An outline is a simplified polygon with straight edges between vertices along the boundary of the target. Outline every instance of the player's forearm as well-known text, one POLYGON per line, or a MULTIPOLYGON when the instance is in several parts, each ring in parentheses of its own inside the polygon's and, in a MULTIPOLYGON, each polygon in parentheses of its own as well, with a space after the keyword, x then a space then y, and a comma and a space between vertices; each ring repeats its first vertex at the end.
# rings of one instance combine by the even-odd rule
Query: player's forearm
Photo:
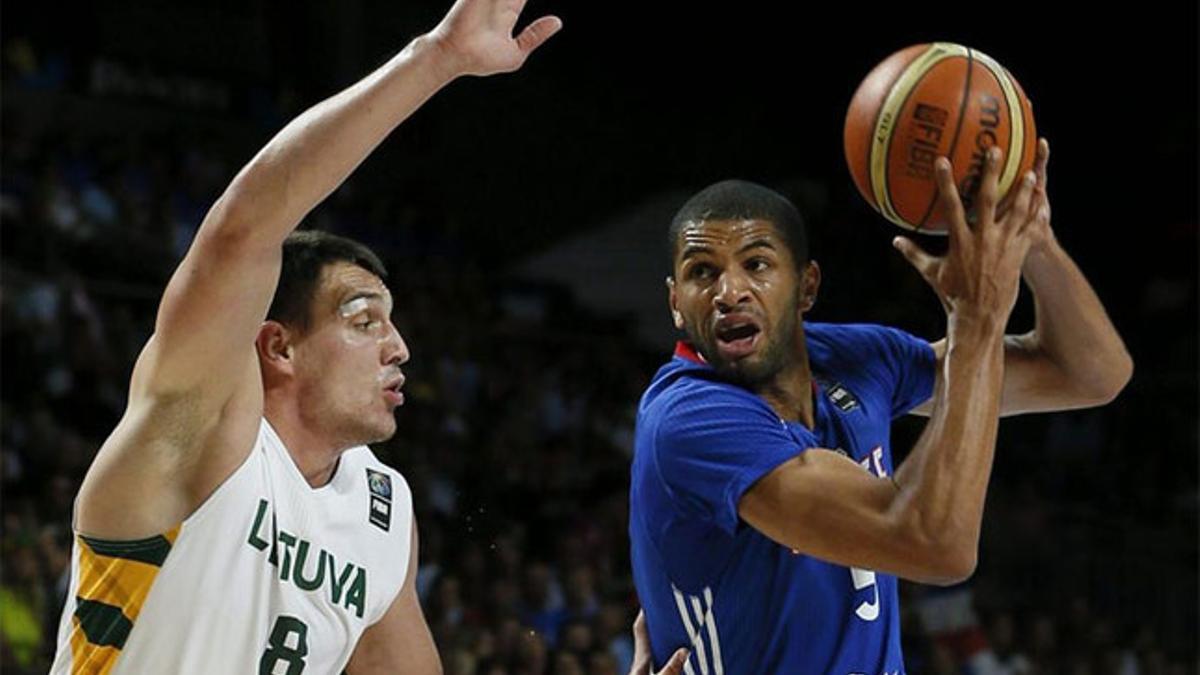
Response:
POLYGON ((206 226, 225 229, 227 234, 249 235, 256 241, 272 244, 282 241, 301 219, 343 182, 380 142, 397 126, 455 76, 454 66, 430 37, 424 36, 413 41, 404 50, 359 82, 316 105, 289 123, 242 169, 213 210, 206 226))
POLYGON ((918 545, 925 546, 935 562, 967 575, 974 566, 987 485, 990 476, 999 419, 1001 383, 1003 379, 1003 328, 986 322, 954 326, 948 331, 947 350, 930 420, 918 442, 895 476, 899 490, 892 507, 918 545))
POLYGON ((1091 285, 1065 251, 1054 240, 1030 252, 1022 271, 1025 279, 1033 292, 1036 310, 1035 330, 1024 338, 1036 352, 1053 363, 1069 384, 1082 397, 1099 402, 1105 402, 1115 397, 1129 380, 1133 366, 1131 357, 1091 285))

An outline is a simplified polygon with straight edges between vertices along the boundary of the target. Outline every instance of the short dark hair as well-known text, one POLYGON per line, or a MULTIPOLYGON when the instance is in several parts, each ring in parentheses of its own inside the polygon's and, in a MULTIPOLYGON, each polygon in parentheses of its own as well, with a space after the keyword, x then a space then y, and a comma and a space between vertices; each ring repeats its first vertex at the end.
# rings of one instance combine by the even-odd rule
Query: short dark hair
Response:
POLYGON ((682 206, 671 221, 668 239, 669 269, 673 270, 680 234, 688 224, 708 220, 764 220, 772 223, 787 244, 797 266, 809 261, 809 242, 806 226, 797 208, 786 198, 773 190, 752 182, 735 179, 729 179, 712 184, 694 195, 682 206))
POLYGON ((312 306, 322 272, 328 265, 341 262, 353 264, 383 279, 387 279, 387 270, 377 255, 366 246, 348 238, 317 230, 294 231, 283 242, 282 265, 278 284, 267 315, 267 319, 304 330, 310 326, 312 306))

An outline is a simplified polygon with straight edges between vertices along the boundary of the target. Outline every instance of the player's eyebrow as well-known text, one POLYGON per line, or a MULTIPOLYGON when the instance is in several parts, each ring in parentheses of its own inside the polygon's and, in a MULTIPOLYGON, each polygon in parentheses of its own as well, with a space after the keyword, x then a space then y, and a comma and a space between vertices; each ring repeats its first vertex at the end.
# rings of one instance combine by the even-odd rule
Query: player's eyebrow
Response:
POLYGON ((685 246, 680 258, 681 262, 686 260, 690 257, 704 253, 711 253, 712 251, 711 247, 700 245, 690 244, 685 246))
POLYGON ((766 248, 773 251, 777 249, 770 240, 763 238, 758 238, 746 244, 739 249, 736 253, 740 254, 755 248, 766 248))

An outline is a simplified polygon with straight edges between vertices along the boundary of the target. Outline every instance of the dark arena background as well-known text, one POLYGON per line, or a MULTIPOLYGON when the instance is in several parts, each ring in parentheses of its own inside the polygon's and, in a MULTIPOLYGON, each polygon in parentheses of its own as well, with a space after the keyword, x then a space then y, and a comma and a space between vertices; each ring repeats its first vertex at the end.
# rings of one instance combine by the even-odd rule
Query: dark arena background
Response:
MULTIPOLYGON (((1197 672, 1197 4, 1065 9, 1046 5, 946 4, 530 2, 525 18, 557 13, 566 26, 515 75, 456 81, 414 115, 306 223, 365 240, 391 267, 397 322, 413 353, 397 437, 375 450, 413 486, 422 543, 418 589, 448 674, 625 674, 636 608, 626 539, 628 470, 636 400, 673 340, 664 290, 666 222, 690 192, 726 176, 757 180, 794 198, 809 221, 825 280, 812 320, 884 322, 936 340, 945 320, 933 293, 889 244, 898 231, 869 208, 854 189, 841 152, 843 114, 858 83, 875 63, 907 44, 948 39, 995 56, 1017 77, 1033 102, 1039 133, 1051 140, 1050 187, 1056 235, 1092 281, 1134 357, 1135 377, 1114 403, 1094 410, 1008 419, 1001 426, 977 572, 967 584, 949 589, 903 587, 904 644, 909 673, 1180 675, 1197 672)), ((88 464, 123 410, 130 366, 151 329, 157 298, 206 211, 238 169, 292 116, 359 78, 437 22, 449 2, 249 2, 198 4, 116 1, 64 6, 5 3, 2 20, 3 87, 0 156, 3 524, 0 651, 3 673, 45 673, 66 588, 72 501, 88 464)), ((922 428, 916 418, 898 421, 892 441, 902 455, 922 428)), ((1032 302, 1024 292, 1009 332, 1032 327, 1032 302)))

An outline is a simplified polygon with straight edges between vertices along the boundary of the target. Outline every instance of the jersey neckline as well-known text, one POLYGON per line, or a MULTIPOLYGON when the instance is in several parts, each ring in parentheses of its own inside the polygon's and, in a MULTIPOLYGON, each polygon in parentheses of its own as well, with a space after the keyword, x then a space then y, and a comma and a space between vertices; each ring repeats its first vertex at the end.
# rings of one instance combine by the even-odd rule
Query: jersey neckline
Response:
POLYGON ((345 473, 343 465, 344 455, 354 448, 342 452, 339 456, 330 479, 323 486, 313 487, 306 479, 293 458, 290 451, 265 415, 262 419, 265 431, 277 448, 276 452, 282 455, 284 462, 288 467, 288 471, 296 482, 311 494, 318 496, 336 493, 335 484, 339 482, 345 473))

